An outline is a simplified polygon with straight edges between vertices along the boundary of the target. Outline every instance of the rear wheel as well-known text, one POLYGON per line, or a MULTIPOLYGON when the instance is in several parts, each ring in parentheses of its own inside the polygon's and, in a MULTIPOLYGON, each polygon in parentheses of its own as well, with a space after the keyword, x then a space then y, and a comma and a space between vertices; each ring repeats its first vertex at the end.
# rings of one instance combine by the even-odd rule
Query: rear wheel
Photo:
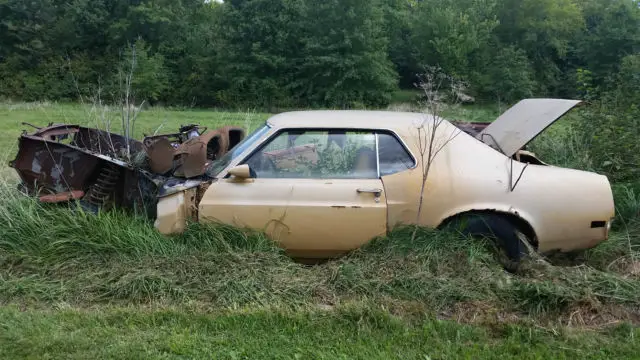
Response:
POLYGON ((455 230, 466 236, 493 239, 499 250, 500 261, 506 270, 510 272, 514 272, 518 271, 522 260, 529 254, 527 245, 525 244, 528 240, 525 234, 506 217, 498 214, 475 214, 471 213, 457 217, 447 224, 447 228, 455 230))

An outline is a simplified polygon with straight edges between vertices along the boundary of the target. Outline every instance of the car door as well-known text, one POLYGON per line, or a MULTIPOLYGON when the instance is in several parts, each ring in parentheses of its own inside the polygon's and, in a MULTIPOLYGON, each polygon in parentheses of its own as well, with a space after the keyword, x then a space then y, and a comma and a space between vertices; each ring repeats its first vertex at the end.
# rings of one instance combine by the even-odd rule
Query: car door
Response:
POLYGON ((378 176, 375 133, 368 131, 354 131, 302 130, 297 129, 280 131, 240 163, 250 166, 251 178, 227 177, 211 184, 199 204, 200 222, 214 221, 261 230, 296 257, 315 258, 331 257, 359 247, 375 237, 386 234, 386 199, 382 182, 378 176))

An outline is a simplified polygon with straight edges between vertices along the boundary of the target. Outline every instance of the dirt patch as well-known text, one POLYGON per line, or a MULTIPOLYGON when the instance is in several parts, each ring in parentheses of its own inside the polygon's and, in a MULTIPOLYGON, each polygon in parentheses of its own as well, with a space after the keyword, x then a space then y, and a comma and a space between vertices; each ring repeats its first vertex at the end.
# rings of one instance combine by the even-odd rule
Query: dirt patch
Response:
POLYGON ((628 256, 618 258, 607 266, 606 269, 608 271, 614 272, 621 275, 626 278, 640 278, 640 261, 636 259, 631 258, 628 256))
POLYGON ((471 301, 456 303, 451 309, 443 311, 438 314, 438 318, 445 320, 452 320, 464 324, 482 324, 505 323, 514 323, 521 322, 523 316, 520 314, 502 309, 487 301, 471 301))
POLYGON ((438 317, 444 320, 452 320, 458 323, 480 325, 514 323, 534 323, 543 327, 552 327, 561 326, 569 328, 588 329, 599 329, 618 325, 622 323, 629 323, 640 327, 640 308, 620 306, 592 304, 582 304, 573 306, 560 314, 549 315, 541 317, 537 317, 522 313, 515 312, 499 308, 489 302, 474 301, 457 303, 450 311, 441 312, 438 317))
POLYGON ((586 305, 587 304, 574 306, 555 320, 562 325, 569 327, 587 328, 594 329, 618 325, 622 323, 630 323, 636 326, 640 326, 640 308, 618 306, 586 305))

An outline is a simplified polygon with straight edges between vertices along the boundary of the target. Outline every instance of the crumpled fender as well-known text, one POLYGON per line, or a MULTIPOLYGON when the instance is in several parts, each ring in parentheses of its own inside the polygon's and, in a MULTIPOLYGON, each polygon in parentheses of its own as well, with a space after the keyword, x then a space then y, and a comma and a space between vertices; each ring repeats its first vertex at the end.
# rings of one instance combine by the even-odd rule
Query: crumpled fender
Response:
POLYGON ((188 178, 197 177, 203 175, 209 162, 221 157, 240 141, 244 138, 245 132, 242 128, 230 126, 226 126, 212 131, 208 131, 201 135, 190 139, 181 144, 175 148, 167 138, 161 138, 147 143, 145 149, 148 157, 151 170, 157 173, 164 174, 174 169, 173 176, 188 178))

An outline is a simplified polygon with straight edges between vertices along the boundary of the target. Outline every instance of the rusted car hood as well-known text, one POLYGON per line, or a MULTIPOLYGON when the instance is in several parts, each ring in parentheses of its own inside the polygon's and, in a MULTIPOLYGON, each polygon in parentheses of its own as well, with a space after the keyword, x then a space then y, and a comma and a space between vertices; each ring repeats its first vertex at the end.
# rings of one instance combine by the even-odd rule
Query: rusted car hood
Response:
POLYGON ((94 210, 113 206, 142 211, 154 218, 157 199, 163 192, 195 186, 209 180, 205 171, 209 164, 224 154, 245 137, 243 128, 227 127, 209 131, 193 124, 181 127, 177 133, 149 136, 140 141, 99 129, 67 124, 50 124, 31 133, 24 131, 20 137, 17 157, 8 164, 14 168, 22 180, 20 187, 23 192, 36 196, 43 202, 61 202, 78 199, 84 207, 94 210))
POLYGON ((475 136, 480 140, 504 153, 506 156, 511 157, 515 154, 548 127, 581 102, 577 100, 555 99, 524 99, 509 109, 493 122, 475 136))

